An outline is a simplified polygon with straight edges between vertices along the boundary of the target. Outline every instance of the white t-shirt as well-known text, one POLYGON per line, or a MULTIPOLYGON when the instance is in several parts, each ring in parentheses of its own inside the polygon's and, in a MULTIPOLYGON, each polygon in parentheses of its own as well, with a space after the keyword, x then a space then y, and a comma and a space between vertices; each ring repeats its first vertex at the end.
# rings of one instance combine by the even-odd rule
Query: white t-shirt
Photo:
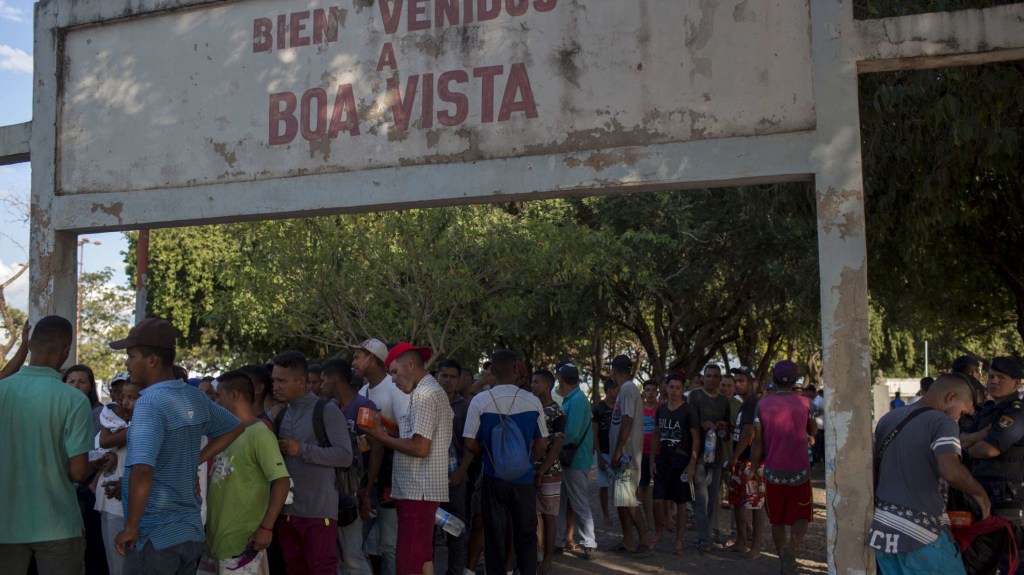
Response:
POLYGON ((407 414, 411 405, 411 395, 407 394, 400 390, 392 380, 391 376, 387 375, 382 381, 371 388, 368 383, 360 389, 359 394, 370 399, 377 407, 383 417, 397 424, 401 418, 407 414))
POLYGON ((822 396, 818 395, 812 401, 812 408, 816 414, 820 411, 820 415, 815 415, 815 420, 817 425, 820 430, 824 430, 824 417, 825 401, 822 396))
MULTIPOLYGON (((118 517, 123 517, 122 500, 114 498, 107 499, 103 486, 105 482, 118 480, 123 476, 125 464, 126 446, 121 447, 106 450, 112 452, 117 458, 117 465, 115 470, 108 474, 102 474, 97 482, 95 510, 112 514, 118 517)), ((103 427, 112 432, 127 428, 129 424, 111 410, 109 406, 104 406, 100 415, 100 422, 103 427)), ((95 442, 95 448, 100 450, 100 433, 96 433, 95 442)))

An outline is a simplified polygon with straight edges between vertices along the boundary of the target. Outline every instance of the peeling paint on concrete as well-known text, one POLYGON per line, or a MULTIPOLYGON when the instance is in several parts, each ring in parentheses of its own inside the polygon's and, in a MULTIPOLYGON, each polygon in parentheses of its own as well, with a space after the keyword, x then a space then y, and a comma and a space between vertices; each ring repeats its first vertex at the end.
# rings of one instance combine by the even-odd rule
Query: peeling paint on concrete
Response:
POLYGON ((573 156, 567 157, 564 161, 565 165, 571 168, 577 168, 583 166, 590 168, 597 172, 601 172, 610 167, 620 165, 633 166, 644 158, 633 150, 627 148, 626 150, 610 152, 594 152, 589 154, 583 159, 573 156))
POLYGON ((234 148, 228 150, 228 145, 222 142, 214 142, 211 140, 210 142, 215 152, 227 163, 229 167, 233 167, 237 161, 237 155, 234 148))
POLYGON ((371 7, 375 4, 375 0, 353 0, 353 5, 355 9, 357 14, 362 13, 363 9, 371 7))
POLYGON ((109 205, 94 203, 91 212, 101 212, 110 216, 120 222, 124 205, 122 202, 117 202, 109 205))
POLYGON ((331 154, 332 138, 325 136, 318 140, 310 141, 309 143, 309 152, 310 158, 312 158, 319 154, 322 161, 327 162, 330 160, 331 154))
POLYGON ((819 204, 819 221, 825 233, 830 234, 834 228, 838 228, 840 239, 846 239, 861 235, 863 231, 864 223, 861 209, 858 214, 843 208, 849 202, 854 201, 862 205, 863 201, 863 193, 857 190, 844 190, 840 191, 833 188, 828 188, 819 204))
POLYGON ((746 0, 739 3, 733 10, 733 18, 734 22, 743 22, 756 21, 758 15, 751 9, 749 1, 746 0))

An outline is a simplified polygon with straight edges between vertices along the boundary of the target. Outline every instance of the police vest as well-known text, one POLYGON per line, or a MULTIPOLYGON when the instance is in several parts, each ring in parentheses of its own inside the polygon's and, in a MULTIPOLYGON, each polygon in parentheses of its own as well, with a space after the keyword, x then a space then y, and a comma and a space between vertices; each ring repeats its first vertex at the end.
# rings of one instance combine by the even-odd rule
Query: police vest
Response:
MULTIPOLYGON (((1015 500, 1024 501, 1024 445, 1019 441, 1001 452, 999 456, 989 459, 973 459, 972 474, 989 495, 993 503, 1015 500)), ((1015 400, 996 404, 989 404, 977 416, 974 429, 979 430, 991 425, 993 430, 1010 425, 1001 425, 1009 417, 1011 425, 1014 417, 1024 417, 1020 401, 1015 400)))

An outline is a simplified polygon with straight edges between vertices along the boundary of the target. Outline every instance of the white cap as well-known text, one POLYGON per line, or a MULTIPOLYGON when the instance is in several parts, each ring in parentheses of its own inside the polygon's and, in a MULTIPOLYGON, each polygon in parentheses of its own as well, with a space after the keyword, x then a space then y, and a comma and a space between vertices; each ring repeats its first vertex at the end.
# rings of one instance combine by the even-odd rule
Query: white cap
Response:
POLYGON ((369 338, 357 345, 350 345, 350 349, 362 349, 370 353, 379 358, 381 362, 385 362, 388 354, 388 348, 384 343, 377 339, 369 338))

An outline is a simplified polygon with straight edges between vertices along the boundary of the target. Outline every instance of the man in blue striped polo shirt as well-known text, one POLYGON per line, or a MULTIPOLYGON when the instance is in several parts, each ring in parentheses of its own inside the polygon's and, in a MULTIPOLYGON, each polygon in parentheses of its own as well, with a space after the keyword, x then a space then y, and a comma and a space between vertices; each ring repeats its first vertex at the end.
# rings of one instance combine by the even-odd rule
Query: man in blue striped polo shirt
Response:
POLYGON ((244 431, 244 427, 234 415, 208 399, 205 394, 173 376, 172 368, 175 357, 176 331, 168 321, 150 317, 136 325, 125 339, 111 342, 111 349, 127 351, 126 367, 133 381, 145 387, 136 403, 129 432, 122 491, 122 499, 125 512, 125 527, 115 538, 116 549, 125 557, 124 573, 154 573, 180 575, 194 575, 206 541, 200 513, 201 504, 195 489, 198 466, 224 449, 244 431), (207 447, 200 449, 203 436, 210 438, 207 447))

